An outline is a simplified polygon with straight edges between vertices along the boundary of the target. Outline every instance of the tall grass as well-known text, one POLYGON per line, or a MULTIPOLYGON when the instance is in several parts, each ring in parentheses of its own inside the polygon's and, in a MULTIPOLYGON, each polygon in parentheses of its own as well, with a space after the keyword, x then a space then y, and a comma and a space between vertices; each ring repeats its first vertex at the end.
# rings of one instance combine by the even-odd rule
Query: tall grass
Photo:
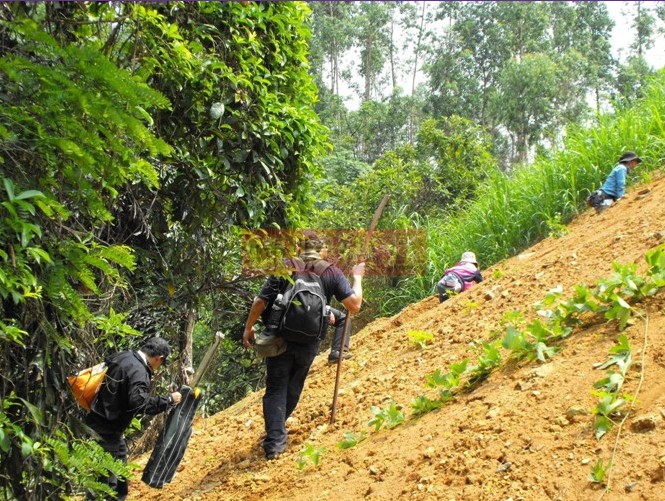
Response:
POLYGON ((414 300, 431 294, 444 269, 455 263, 465 250, 475 251, 481 265, 481 269, 520 252, 547 236, 552 222, 568 222, 585 208, 585 199, 591 191, 598 189, 624 150, 635 150, 645 161, 630 176, 629 182, 634 182, 651 171, 662 168, 665 158, 665 70, 661 70, 654 77, 645 97, 628 108, 598 117, 597 125, 592 128, 569 125, 561 148, 550 152, 547 157, 539 156, 532 163, 518 167, 510 174, 498 173, 489 178, 479 191, 476 199, 462 212, 443 219, 424 221, 428 234, 428 268, 425 276, 405 279, 401 288, 402 297, 414 300))

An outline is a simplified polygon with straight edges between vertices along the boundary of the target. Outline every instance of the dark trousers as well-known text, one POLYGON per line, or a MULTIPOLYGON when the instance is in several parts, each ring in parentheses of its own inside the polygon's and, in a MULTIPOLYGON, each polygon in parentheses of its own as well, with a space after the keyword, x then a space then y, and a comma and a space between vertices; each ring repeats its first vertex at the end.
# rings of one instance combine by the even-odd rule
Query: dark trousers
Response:
POLYGON ((267 368, 266 390, 263 399, 263 411, 266 434, 263 444, 266 454, 281 453, 286 449, 287 437, 285 422, 297 406, 310 367, 318 351, 318 342, 307 345, 299 345, 295 343, 289 342, 285 353, 275 357, 266 358, 267 368))
POLYGON ((455 293, 455 291, 439 283, 438 285, 437 283, 437 288, 440 304, 448 299, 449 299, 450 295, 455 293))
MULTIPOLYGON (((106 452, 107 452, 115 459, 127 464, 128 452, 127 443, 123 435, 119 437, 115 436, 109 437, 104 435, 101 441, 97 441, 106 452)), ((116 492, 116 497, 106 496, 103 499, 112 499, 118 501, 126 500, 128 493, 128 480, 125 478, 119 478, 114 475, 109 475, 111 476, 100 479, 100 482, 108 484, 110 488, 116 492)), ((99 499, 98 496, 88 493, 86 499, 90 500, 99 499)))
MULTIPOLYGON (((335 352, 339 355, 341 345, 341 341, 346 321, 352 322, 346 313, 334 308, 330 308, 330 310, 333 314, 335 319, 335 328, 331 345, 331 352, 335 352)), ((351 325, 349 325, 349 331, 345 340, 344 351, 349 351, 350 339, 351 325)))

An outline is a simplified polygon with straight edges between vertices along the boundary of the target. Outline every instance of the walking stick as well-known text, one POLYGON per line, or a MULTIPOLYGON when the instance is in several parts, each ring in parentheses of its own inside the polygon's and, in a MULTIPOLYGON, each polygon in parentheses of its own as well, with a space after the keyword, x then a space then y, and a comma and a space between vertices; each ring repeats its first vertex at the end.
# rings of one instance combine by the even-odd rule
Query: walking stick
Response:
MULTIPOLYGON (((345 321, 345 324, 341 338, 339 353, 339 357, 337 363, 336 377, 332 404, 332 408, 330 420, 330 424, 334 424, 335 419, 338 395, 338 391, 344 350, 346 340, 349 335, 350 325, 350 314, 348 314, 345 321)), ((388 201, 389 196, 385 195, 375 212, 374 216, 372 220, 362 248, 362 254, 360 262, 364 262, 365 261, 370 240, 380 217, 388 201)))

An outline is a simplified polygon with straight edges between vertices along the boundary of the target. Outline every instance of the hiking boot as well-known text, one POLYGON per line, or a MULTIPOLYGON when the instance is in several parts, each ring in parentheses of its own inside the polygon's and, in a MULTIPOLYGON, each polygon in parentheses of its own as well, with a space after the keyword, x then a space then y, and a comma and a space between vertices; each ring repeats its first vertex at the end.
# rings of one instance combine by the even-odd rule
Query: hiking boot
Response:
POLYGON ((277 452, 279 451, 274 451, 272 452, 266 453, 266 460, 270 461, 279 458, 283 453, 283 451, 277 452))
MULTIPOLYGON (((328 358, 328 362, 330 363, 334 363, 338 362, 339 358, 339 352, 335 351, 331 351, 331 352, 328 358)), ((344 351, 342 355, 343 360, 349 359, 353 356, 347 351, 344 351)))

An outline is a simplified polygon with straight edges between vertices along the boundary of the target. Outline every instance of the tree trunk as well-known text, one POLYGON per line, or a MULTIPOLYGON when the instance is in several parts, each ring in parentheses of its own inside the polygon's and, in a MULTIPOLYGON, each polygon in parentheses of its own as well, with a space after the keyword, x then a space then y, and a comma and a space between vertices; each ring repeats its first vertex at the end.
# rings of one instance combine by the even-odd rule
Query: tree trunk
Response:
POLYGON ((372 68, 371 69, 372 51, 372 38, 371 36, 367 38, 365 45, 366 50, 365 53, 365 77, 364 100, 369 101, 371 97, 372 68))
POLYGON ((390 41, 389 52, 391 73, 392 89, 392 93, 394 93, 397 86, 397 80, 395 67, 394 42, 394 18, 395 17, 391 16, 390 27, 390 41))
POLYGON ((181 332, 181 336, 179 340, 179 349, 180 349, 178 381, 184 384, 189 384, 191 378, 194 373, 193 364, 193 332, 197 318, 196 311, 190 307, 188 308, 184 327, 181 332))
POLYGON ((409 117, 408 138, 409 142, 413 141, 415 125, 414 124, 414 119, 413 115, 414 111, 415 83, 417 73, 420 49, 423 33, 425 15, 426 3, 423 1, 420 23, 415 51, 412 78, 411 99, 409 117))

